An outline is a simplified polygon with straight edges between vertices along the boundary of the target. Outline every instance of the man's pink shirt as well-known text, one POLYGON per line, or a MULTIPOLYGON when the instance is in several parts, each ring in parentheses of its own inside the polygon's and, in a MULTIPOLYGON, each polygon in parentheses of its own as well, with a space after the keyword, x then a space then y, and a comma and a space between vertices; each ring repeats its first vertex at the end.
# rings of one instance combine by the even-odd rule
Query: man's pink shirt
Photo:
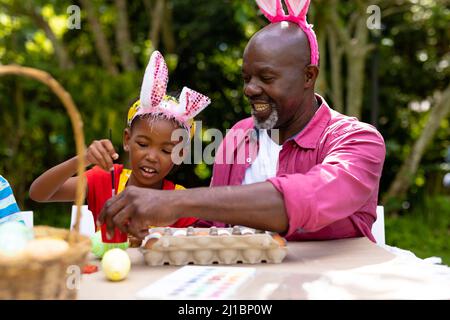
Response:
MULTIPOLYGON (((341 114, 331 109, 322 97, 316 95, 321 104, 314 116, 300 133, 284 142, 279 155, 278 167, 276 176, 267 180, 283 195, 285 208, 289 221, 289 229, 284 235, 287 240, 323 240, 365 236, 375 242, 371 229, 376 216, 379 186, 385 155, 385 145, 382 135, 372 126, 341 114)), ((247 118, 237 123, 227 134, 216 155, 211 186, 241 185, 247 169, 255 159, 258 151, 257 136, 252 118, 247 118)), ((196 224, 200 226, 212 225, 205 221, 196 224)), ((217 226, 225 226, 221 223, 213 223, 217 226)))

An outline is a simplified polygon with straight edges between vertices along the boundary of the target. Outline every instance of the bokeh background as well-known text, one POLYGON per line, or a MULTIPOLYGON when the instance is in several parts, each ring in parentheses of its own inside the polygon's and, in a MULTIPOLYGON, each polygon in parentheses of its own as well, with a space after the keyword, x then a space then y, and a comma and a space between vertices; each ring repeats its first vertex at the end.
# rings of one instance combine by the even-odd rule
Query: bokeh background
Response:
MULTIPOLYGON (((383 0, 363 1, 313 0, 308 17, 309 22, 314 24, 321 52, 321 72, 316 89, 335 109, 376 126, 385 138, 387 151, 380 191, 380 204, 385 206, 387 244, 411 250, 420 257, 441 256, 446 264, 450 264, 450 187, 444 183, 444 177, 450 170, 449 114, 450 110, 450 6, 447 0, 383 0), (381 25, 376 27, 378 7, 381 25)), ((250 108, 242 93, 241 67, 243 50, 249 38, 267 23, 252 0, 92 0, 71 1, 67 0, 0 0, 0 65, 15 64, 42 69, 53 75, 72 96, 82 115, 87 144, 96 139, 106 138, 111 127, 114 143, 125 163, 126 157, 121 146, 125 117, 129 103, 138 96, 143 73, 151 53, 155 48, 163 52, 169 67, 169 91, 177 92, 185 85, 211 96, 212 104, 197 119, 203 121, 203 129, 218 128, 223 132, 237 121, 249 115, 250 108), (79 6, 79 29, 69 29, 68 23, 77 24, 72 5, 79 6)), ((0 77, 0 173, 10 181, 22 210, 34 210, 35 223, 69 227, 71 204, 38 204, 29 199, 28 190, 31 183, 41 172, 75 155, 75 147, 70 123, 60 101, 42 83, 15 76, 0 77)), ((204 164, 182 166, 173 179, 187 187, 208 186, 212 167, 204 164)), ((208 143, 208 137, 202 137, 204 144, 208 143)))

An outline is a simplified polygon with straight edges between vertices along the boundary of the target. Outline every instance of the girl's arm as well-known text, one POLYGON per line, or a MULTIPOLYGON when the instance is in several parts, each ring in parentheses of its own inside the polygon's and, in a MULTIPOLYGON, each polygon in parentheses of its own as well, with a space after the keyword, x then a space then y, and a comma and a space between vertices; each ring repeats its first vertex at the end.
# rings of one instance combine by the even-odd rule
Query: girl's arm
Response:
POLYGON ((77 185, 78 177, 72 177, 76 174, 77 170, 78 157, 76 156, 46 171, 33 182, 29 191, 30 198, 35 201, 41 202, 64 201, 75 201, 76 185, 77 185))
MULTIPOLYGON (((30 198, 39 202, 69 202, 75 200, 78 177, 73 177, 77 173, 78 155, 46 171, 33 182, 29 191, 30 198)), ((115 150, 110 140, 104 139, 105 140, 95 141, 86 149, 85 160, 86 166, 94 165, 98 165, 105 170, 110 170, 113 166, 113 160, 117 159, 118 155, 115 150)))

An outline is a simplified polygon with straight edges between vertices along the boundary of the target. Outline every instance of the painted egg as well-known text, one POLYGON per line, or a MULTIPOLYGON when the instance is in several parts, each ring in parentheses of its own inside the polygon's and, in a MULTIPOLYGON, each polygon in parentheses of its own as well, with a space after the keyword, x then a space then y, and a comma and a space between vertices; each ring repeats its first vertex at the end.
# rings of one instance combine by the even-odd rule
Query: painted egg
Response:
POLYGON ((112 281, 120 281, 126 278, 130 270, 131 266, 131 262, 129 257, 127 253, 123 250, 118 248, 113 248, 115 249, 108 250, 104 255, 101 263, 103 271, 108 279, 112 281))
POLYGON ((28 242, 34 238, 33 230, 27 227, 23 223, 16 221, 10 221, 4 223, 0 225, 0 251, 2 255, 12 256, 24 250, 28 242))
POLYGON ((186 230, 180 229, 181 230, 177 230, 173 232, 173 236, 175 237, 180 236, 186 236, 187 234, 186 230))
POLYGON ((274 240, 278 243, 280 247, 285 247, 286 245, 286 240, 278 234, 274 234, 273 236, 273 240, 274 240))
POLYGON ((245 227, 241 229, 241 234, 244 235, 251 235, 255 234, 255 231, 253 229, 247 228, 246 229, 245 227))
POLYGON ((109 250, 116 248, 122 249, 125 250, 129 247, 129 243, 128 242, 120 243, 103 243, 102 238, 101 231, 97 231, 94 235, 92 235, 90 239, 91 241, 91 252, 98 258, 102 258, 105 253, 109 250))
POLYGON ((128 239, 129 245, 129 247, 132 248, 137 248, 141 246, 142 242, 142 240, 138 238, 131 236, 130 235, 128 239))
POLYGON ((104 253, 106 252, 105 249, 104 243, 102 241, 101 231, 96 232, 90 239, 91 241, 91 251, 95 256, 99 258, 103 257, 104 253))
POLYGON ((209 234, 209 232, 207 231, 198 231, 194 234, 197 236, 208 236, 209 234))
POLYGON ((144 246, 145 249, 152 249, 153 245, 158 241, 158 238, 149 238, 146 242, 144 246))
POLYGON ((230 236, 231 234, 228 230, 224 229, 219 229, 218 231, 218 235, 221 236, 230 236))

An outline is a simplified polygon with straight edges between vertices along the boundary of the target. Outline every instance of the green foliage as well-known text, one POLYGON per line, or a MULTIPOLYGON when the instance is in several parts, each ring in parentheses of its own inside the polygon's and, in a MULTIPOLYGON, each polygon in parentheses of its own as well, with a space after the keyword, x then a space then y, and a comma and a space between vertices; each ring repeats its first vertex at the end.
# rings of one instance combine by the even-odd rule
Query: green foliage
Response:
MULTIPOLYGON (((433 97, 436 91, 445 89, 450 81, 450 31, 448 27, 450 20, 450 10, 444 6, 445 1, 420 1, 409 4, 407 9, 381 19, 385 29, 382 30, 379 49, 380 61, 378 73, 380 78, 380 108, 379 129, 385 138, 387 153, 381 184, 381 192, 386 191, 415 141, 419 136, 428 117, 429 111, 411 109, 411 102, 419 102, 428 101, 430 107, 435 101, 433 97)), ((411 177, 413 183, 408 196, 408 201, 413 201, 413 198, 422 197, 427 187, 425 183, 431 175, 442 175, 437 168, 445 160, 443 155, 450 146, 448 119, 442 119, 441 125, 432 142, 428 147, 421 162, 421 169, 417 173, 416 177, 411 177)), ((370 109, 366 108, 366 114, 370 113, 370 109)), ((393 9, 389 5, 386 10, 393 9)))
POLYGON ((432 256, 438 256, 442 258, 444 264, 450 265, 450 197, 437 196, 435 197, 427 197, 423 203, 416 206, 411 207, 407 214, 399 215, 388 215, 385 220, 386 244, 411 251, 421 258, 426 258, 432 256))

